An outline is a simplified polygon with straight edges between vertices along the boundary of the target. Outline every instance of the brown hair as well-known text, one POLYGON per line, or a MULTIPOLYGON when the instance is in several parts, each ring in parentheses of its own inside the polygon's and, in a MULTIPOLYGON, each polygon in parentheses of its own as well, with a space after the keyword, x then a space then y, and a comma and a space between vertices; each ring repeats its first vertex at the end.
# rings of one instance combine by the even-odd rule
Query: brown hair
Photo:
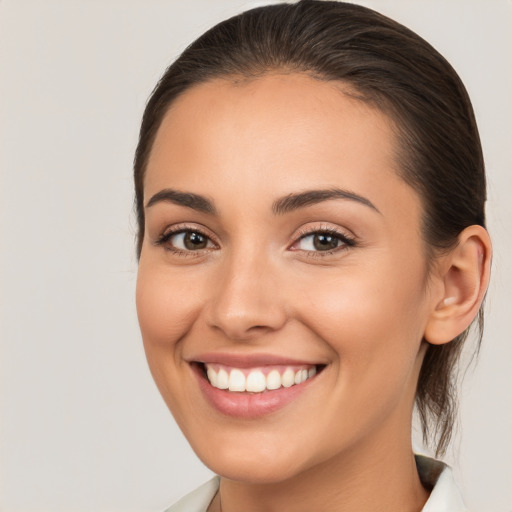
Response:
MULTIPOLYGON (((361 100, 387 113, 394 122, 398 144, 397 160, 401 177, 420 194, 423 204, 423 234, 430 262, 436 253, 454 246, 461 231, 472 224, 484 225, 484 207, 486 196, 485 174, 482 151, 472 106, 463 84, 451 66, 433 47, 412 31, 369 8, 336 1, 302 0, 297 3, 272 5, 253 9, 218 24, 193 42, 165 72, 151 95, 144 113, 134 163, 135 197, 138 226, 138 254, 141 249, 144 232, 143 184, 146 165, 156 133, 171 103, 188 88, 215 78, 255 78, 273 70, 306 73, 320 80, 345 82, 361 100)), ((467 330, 449 343, 442 345, 429 345, 420 373, 416 396, 416 404, 422 424, 424 439, 433 438, 437 454, 444 453, 451 436, 456 415, 455 368, 467 334, 467 330)), ((480 330, 480 345, 483 318, 480 310, 478 319, 480 330)))

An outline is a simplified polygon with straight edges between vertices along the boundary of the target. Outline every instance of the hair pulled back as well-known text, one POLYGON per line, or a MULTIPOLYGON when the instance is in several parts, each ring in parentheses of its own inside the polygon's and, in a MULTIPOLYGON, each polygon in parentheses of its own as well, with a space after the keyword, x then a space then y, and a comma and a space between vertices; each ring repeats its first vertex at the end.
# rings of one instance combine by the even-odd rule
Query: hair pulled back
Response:
MULTIPOLYGON (((138 225, 138 254, 141 249, 144 232, 143 184, 147 162, 155 137, 163 118, 173 101, 182 93, 193 86, 216 78, 253 79, 270 72, 305 73, 322 81, 340 81, 348 85, 360 100, 381 110, 393 121, 396 134, 398 171, 403 180, 416 190, 422 200, 423 212, 423 235, 429 261, 440 251, 454 247, 461 231, 472 224, 484 225, 484 207, 486 196, 485 174, 482 151, 472 106, 463 84, 449 63, 430 45, 416 34, 398 23, 368 8, 336 1, 302 0, 297 3, 272 5, 251 10, 219 23, 193 42, 165 72, 151 95, 144 113, 134 162, 135 202, 138 225)), ((432 439, 438 455, 444 452, 450 439, 456 415, 455 370, 462 346, 468 334, 467 330, 449 343, 442 345, 429 345, 420 373, 416 396, 416 401, 425 440, 432 439)), ((483 317, 480 310, 479 319, 480 344, 483 317)))

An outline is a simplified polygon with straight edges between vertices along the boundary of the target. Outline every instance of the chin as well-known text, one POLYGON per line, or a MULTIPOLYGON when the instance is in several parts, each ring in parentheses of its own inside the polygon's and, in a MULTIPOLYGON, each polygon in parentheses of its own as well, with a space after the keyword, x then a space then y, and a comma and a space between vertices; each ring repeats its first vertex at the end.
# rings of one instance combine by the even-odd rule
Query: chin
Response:
POLYGON ((196 453, 205 465, 215 473, 223 477, 231 480, 255 484, 267 484, 278 483, 292 478, 301 472, 307 466, 306 461, 302 461, 301 454, 296 450, 292 450, 290 444, 288 450, 282 450, 283 442, 257 449, 252 442, 247 442, 245 449, 231 445, 227 443, 216 443, 216 449, 196 450, 196 453), (280 449, 276 444, 281 445, 280 449))
POLYGON ((252 484, 276 484, 291 479, 299 473, 300 469, 296 467, 292 467, 288 464, 281 464, 275 461, 271 463, 267 461, 258 460, 254 460, 250 462, 241 460, 233 461, 217 460, 212 464, 205 463, 212 471, 221 476, 230 480, 252 484))

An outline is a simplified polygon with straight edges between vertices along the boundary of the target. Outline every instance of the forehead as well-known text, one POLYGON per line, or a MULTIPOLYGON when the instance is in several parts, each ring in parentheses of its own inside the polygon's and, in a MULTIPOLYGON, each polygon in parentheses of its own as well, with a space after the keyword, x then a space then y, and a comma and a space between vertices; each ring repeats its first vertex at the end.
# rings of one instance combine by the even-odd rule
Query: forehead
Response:
POLYGON ((248 81, 218 79, 195 86, 183 93, 172 105, 164 118, 156 137, 148 163, 145 187, 145 198, 165 187, 185 188, 209 195, 222 184, 222 189, 236 194, 241 190, 259 192, 261 198, 282 195, 293 190, 336 186, 377 197, 384 186, 407 187, 396 173, 395 140, 391 121, 385 114, 355 98, 346 84, 319 80, 302 74, 272 74, 248 81))
POLYGON ((331 146, 332 150, 342 149, 345 144, 353 145, 361 134, 365 138, 374 137, 373 145, 378 144, 378 149, 384 157, 391 157, 394 143, 390 120, 385 114, 363 102, 350 86, 338 81, 324 81, 302 74, 269 74, 253 79, 215 79, 192 87, 180 95, 171 105, 160 126, 153 149, 159 151, 161 143, 168 147, 169 142, 182 143, 190 136, 201 144, 210 142, 223 143, 226 148, 232 143, 238 147, 249 139, 250 146, 261 153, 264 148, 257 143, 266 143, 265 155, 274 148, 292 149, 297 153, 318 150, 324 152, 329 142, 335 142, 331 146), (199 140, 199 136, 207 134, 207 138, 199 140), (212 126, 217 136, 213 139, 212 126), (320 139, 325 140, 325 144, 319 144, 320 139))

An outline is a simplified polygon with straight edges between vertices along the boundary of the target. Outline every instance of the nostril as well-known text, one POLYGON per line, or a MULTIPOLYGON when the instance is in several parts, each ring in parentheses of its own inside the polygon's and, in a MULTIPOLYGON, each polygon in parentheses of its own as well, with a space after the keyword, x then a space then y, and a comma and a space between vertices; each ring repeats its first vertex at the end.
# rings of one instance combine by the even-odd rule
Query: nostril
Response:
POLYGON ((230 278, 224 279, 222 284, 216 288, 217 292, 203 309, 203 314, 209 327, 217 331, 221 331, 225 336, 234 341, 250 341, 269 332, 281 329, 287 321, 287 314, 277 291, 271 290, 265 283, 270 277, 259 277, 254 280, 256 269, 250 273, 250 279, 246 279, 243 275, 237 274, 230 278))

